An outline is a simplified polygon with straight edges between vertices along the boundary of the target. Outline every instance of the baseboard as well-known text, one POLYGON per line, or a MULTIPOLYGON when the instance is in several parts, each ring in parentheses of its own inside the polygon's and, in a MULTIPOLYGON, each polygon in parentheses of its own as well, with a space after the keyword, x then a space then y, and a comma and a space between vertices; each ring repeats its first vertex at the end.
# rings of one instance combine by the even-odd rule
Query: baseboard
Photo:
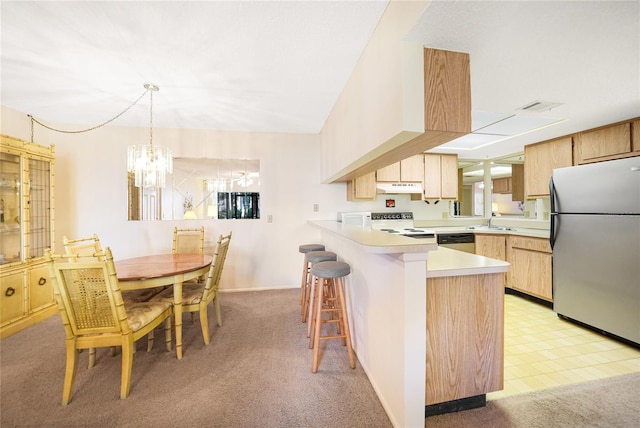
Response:
POLYGON ((486 394, 479 395, 451 401, 425 406, 425 418, 437 415, 462 411, 486 406, 486 394))
POLYGON ((295 286, 291 286, 271 287, 249 288, 228 289, 220 288, 218 292, 222 293, 247 292, 252 291, 264 291, 277 290, 281 290, 300 289, 300 284, 295 286))

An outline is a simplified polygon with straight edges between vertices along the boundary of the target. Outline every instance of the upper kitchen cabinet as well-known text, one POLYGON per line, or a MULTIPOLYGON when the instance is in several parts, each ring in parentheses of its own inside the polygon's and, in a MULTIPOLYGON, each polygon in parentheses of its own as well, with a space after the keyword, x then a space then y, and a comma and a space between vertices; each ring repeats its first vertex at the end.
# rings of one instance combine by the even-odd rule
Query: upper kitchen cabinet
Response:
POLYGON ((401 166, 400 173, 401 173, 400 180, 404 182, 422 182, 424 175, 424 155, 418 154, 403 160, 400 162, 401 166))
POLYGON ((451 199, 456 200, 458 197, 458 159, 457 155, 439 154, 424 154, 424 182, 423 180, 424 190, 423 199, 427 200, 432 199, 451 199))
POLYGON ((422 154, 418 154, 383 168, 377 170, 376 175, 376 180, 379 182, 423 182, 424 166, 424 158, 422 154))
POLYGON ((517 201, 524 201, 525 199, 524 170, 524 164, 512 164, 511 190, 512 196, 512 200, 517 201))
POLYGON ((15 333, 57 312, 52 287, 44 257, 45 250, 53 247, 54 200, 53 185, 54 147, 42 146, 2 135, 0 144, 0 337, 3 338, 15 333))
POLYGON ((376 198, 376 172, 372 172, 356 178, 347 182, 347 201, 373 200, 376 198))
MULTIPOLYGON (((632 122, 628 121, 577 133, 575 136, 575 149, 574 157, 576 165, 595 162, 610 160, 622 157, 635 156, 632 149, 640 150, 639 147, 632 147, 632 138, 631 129, 633 125, 637 128, 638 119, 632 122)), ((638 146, 639 142, 634 145, 638 146)))
POLYGON ((497 178, 492 180, 492 192, 499 194, 508 194, 512 193, 512 177, 505 177, 501 178, 497 178))
POLYGON ((635 119, 631 124, 631 141, 632 151, 635 152, 640 152, 640 119, 635 119))
POLYGON ((572 136, 569 136, 530 145, 524 147, 525 158, 524 169, 524 185, 526 198, 530 199, 545 196, 549 196, 549 183, 553 169, 558 168, 572 166, 573 162, 572 136))

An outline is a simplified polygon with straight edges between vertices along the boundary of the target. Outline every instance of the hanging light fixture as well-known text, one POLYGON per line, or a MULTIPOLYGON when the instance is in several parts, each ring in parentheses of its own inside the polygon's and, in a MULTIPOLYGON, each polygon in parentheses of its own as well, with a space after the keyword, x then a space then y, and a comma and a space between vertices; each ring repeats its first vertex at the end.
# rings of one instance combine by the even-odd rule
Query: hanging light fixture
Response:
POLYGON ((128 147, 127 162, 127 171, 135 175, 135 187, 154 188, 163 188, 166 183, 166 173, 173 173, 173 160, 171 150, 168 148, 158 147, 153 145, 153 93, 159 90, 158 86, 151 84, 145 84, 144 87, 150 94, 150 136, 149 145, 136 144, 128 147))

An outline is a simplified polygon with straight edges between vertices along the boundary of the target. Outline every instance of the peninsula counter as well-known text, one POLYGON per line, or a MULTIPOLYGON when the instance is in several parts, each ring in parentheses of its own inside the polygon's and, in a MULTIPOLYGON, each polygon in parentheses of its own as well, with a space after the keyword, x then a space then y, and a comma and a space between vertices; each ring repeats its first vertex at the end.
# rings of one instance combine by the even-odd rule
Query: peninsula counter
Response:
MULTIPOLYGON (((312 220, 308 223, 320 230, 321 242, 341 260, 350 264, 352 271, 345 281, 353 345, 359 361, 369 378, 393 425, 397 427, 425 427, 425 406, 452 395, 451 389, 436 385, 449 375, 465 376, 472 367, 466 360, 487 357, 491 360, 489 390, 502 389, 503 343, 503 273, 508 270, 509 264, 502 261, 438 247, 435 239, 418 239, 395 235, 359 226, 347 225, 334 221, 312 220), (450 348, 442 348, 448 336, 456 338, 453 343, 461 344, 472 338, 477 345, 492 341, 490 355, 467 355, 460 353, 465 362, 460 366, 444 368, 440 362, 433 366, 438 361, 433 355, 443 355, 452 352, 450 348), (473 305, 477 314, 487 304, 498 306, 491 309, 491 320, 481 323, 479 336, 470 327, 472 316, 460 318, 462 324, 433 324, 438 320, 467 311, 466 305, 473 305), (430 388, 440 391, 438 396, 429 392, 430 388), (429 384, 428 371, 436 383, 429 384), (479 303, 476 296, 484 296, 479 303)), ((479 395, 476 389, 471 395, 479 395)))

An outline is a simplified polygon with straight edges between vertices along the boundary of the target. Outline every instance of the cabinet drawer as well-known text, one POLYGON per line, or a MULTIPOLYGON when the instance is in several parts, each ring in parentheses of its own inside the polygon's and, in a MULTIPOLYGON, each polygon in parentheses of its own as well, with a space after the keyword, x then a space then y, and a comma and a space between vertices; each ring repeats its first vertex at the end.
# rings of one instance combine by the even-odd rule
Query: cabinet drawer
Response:
POLYGON ((0 323, 3 324, 21 318, 25 315, 24 273, 25 272, 17 272, 2 276, 0 281, 1 285, 0 296, 0 323))
POLYGON ((29 272, 28 283, 30 296, 29 303, 29 310, 33 311, 43 306, 51 305, 54 302, 52 282, 49 276, 48 265, 41 265, 43 266, 36 267, 29 272))
POLYGON ((551 253, 552 251, 548 239, 544 238, 534 238, 518 236, 509 236, 510 247, 514 248, 518 248, 527 250, 540 252, 551 253))

